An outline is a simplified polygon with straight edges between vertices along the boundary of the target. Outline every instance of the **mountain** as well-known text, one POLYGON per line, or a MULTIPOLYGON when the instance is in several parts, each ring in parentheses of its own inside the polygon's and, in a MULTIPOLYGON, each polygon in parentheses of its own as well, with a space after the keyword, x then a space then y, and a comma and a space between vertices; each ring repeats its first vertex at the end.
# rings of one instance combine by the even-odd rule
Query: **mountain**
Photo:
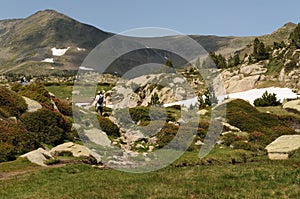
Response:
POLYGON ((42 65, 47 68, 48 63, 41 63, 42 60, 46 58, 54 58, 55 63, 50 66, 61 67, 64 69, 76 69, 80 64, 89 51, 102 41, 113 35, 113 34, 102 31, 89 25, 83 24, 53 10, 46 10, 44 11, 40 11, 29 17, 24 19, 12 20, 5 20, 0 22, 0 52, 1 72, 16 71, 30 68, 34 69, 36 65, 42 65), (53 56, 51 50, 52 48, 63 49, 67 48, 70 47, 67 53, 63 57, 53 56))
MULTIPOLYGON (((15 73, 31 75, 56 73, 61 70, 76 71, 88 54, 100 43, 115 34, 106 32, 89 25, 81 23, 71 18, 53 10, 44 10, 36 13, 24 19, 20 19, 4 20, 0 21, 0 73, 15 73)), ((148 49, 145 45, 145 49, 129 53, 121 58, 116 60, 107 72, 122 74, 132 67, 146 63, 152 62, 164 64, 166 62, 165 57, 171 58, 176 68, 185 63, 180 57, 166 51, 160 50, 148 49)), ((225 37, 213 36, 191 35, 191 37, 204 47, 207 52, 214 51, 228 57, 236 51, 243 51, 247 52, 247 46, 256 38, 251 36, 247 37, 225 37)), ((262 41, 277 41, 285 40, 287 35, 291 32, 295 24, 290 23, 271 34, 260 37, 262 41)), ((166 37, 171 43, 178 41, 178 36, 166 37)), ((126 44, 122 41, 119 47, 126 47, 126 44)))

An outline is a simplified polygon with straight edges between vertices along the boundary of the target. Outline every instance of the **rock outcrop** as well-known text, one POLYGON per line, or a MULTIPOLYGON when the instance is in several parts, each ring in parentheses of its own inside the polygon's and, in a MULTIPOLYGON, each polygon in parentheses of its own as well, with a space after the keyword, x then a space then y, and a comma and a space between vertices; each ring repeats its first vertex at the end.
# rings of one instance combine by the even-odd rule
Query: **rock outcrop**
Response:
POLYGON ((293 111, 298 112, 300 113, 300 100, 298 99, 299 100, 294 100, 287 102, 283 104, 283 108, 289 110, 293 111))
POLYGON ((23 96, 24 99, 28 106, 28 112, 34 112, 42 108, 42 105, 40 103, 36 101, 23 96))
POLYGON ((47 166, 46 163, 49 160, 55 160, 56 157, 66 152, 70 153, 74 157, 81 157, 85 158, 88 157, 94 157, 98 164, 99 163, 101 162, 101 156, 94 152, 90 150, 86 147, 82 145, 76 144, 72 142, 68 142, 57 146, 51 149, 52 150, 47 150, 40 148, 36 150, 32 151, 21 156, 19 157, 26 158, 31 162, 41 166, 47 166))
POLYGON ((269 158, 274 160, 279 159, 288 159, 291 152, 292 152, 299 149, 300 147, 300 135, 284 135, 278 138, 266 147, 266 149, 268 152, 268 156, 269 158))
POLYGON ((235 71, 228 70, 224 70, 222 73, 222 78, 224 82, 224 86, 226 90, 227 93, 233 93, 245 91, 252 89, 257 85, 258 81, 261 81, 265 79, 265 75, 264 75, 267 71, 267 70, 263 65, 259 64, 254 64, 250 65, 243 65, 238 69, 233 70, 235 71))
POLYGON ((21 156, 19 157, 24 158, 26 158, 31 162, 41 166, 48 166, 44 163, 49 159, 54 159, 54 158, 49 151, 44 150, 46 149, 39 148, 39 149, 32 151, 21 156))

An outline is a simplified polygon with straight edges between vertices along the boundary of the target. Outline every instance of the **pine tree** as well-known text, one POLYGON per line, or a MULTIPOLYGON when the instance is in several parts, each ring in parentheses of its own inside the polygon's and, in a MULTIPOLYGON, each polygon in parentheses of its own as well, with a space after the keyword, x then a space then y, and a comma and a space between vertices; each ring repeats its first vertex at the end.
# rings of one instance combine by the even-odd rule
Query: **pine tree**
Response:
POLYGON ((253 56, 256 60, 257 61, 268 59, 269 55, 269 53, 268 53, 266 48, 265 47, 264 43, 262 42, 257 38, 256 37, 254 41, 253 52, 253 56))
POLYGON ((233 58, 233 62, 234 66, 236 66, 240 64, 240 58, 238 53, 236 53, 233 58))
POLYGON ((277 106, 281 104, 279 100, 277 100, 276 95, 275 93, 268 93, 266 90, 265 94, 264 92, 261 98, 258 98, 254 100, 254 105, 257 106, 263 106, 261 107, 270 106, 277 106))
POLYGON ((151 100, 148 104, 148 106, 153 105, 157 105, 155 106, 160 105, 161 105, 161 102, 160 102, 158 94, 156 92, 151 96, 151 100))
POLYGON ((300 49, 300 22, 291 34, 290 33, 290 38, 289 38, 291 42, 291 45, 295 46, 297 49, 300 49))
POLYGON ((169 59, 168 58, 165 65, 170 67, 174 67, 172 61, 169 59))

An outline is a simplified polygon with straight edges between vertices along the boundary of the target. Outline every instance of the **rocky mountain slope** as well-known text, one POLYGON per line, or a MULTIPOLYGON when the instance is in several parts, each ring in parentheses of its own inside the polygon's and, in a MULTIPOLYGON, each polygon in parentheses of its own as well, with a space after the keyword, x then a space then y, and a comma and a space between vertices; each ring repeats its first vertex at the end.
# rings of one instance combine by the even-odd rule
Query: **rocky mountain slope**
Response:
POLYGON ((77 69, 89 51, 95 47, 99 43, 113 34, 105 32, 89 25, 83 24, 53 10, 46 10, 35 13, 35 14, 24 19, 0 21, 0 53, 0 62, 2 66, 0 72, 17 71, 27 71, 32 72, 38 67, 40 71, 54 67, 65 69, 77 69), (63 55, 55 52, 54 49, 68 49, 63 55))
MULTIPOLYGON (((46 10, 40 11, 24 19, 6 20, 0 21, 0 73, 41 74, 47 74, 52 73, 58 70, 77 70, 80 65, 89 52, 102 41, 114 35, 86 24, 83 24, 62 14, 52 10, 46 10)), ((208 52, 213 51, 226 55, 245 48, 255 37, 226 37, 210 36, 192 35, 191 37, 203 46, 208 52)), ((168 52, 150 49, 143 49, 117 61, 110 72, 126 71, 130 65, 143 64, 146 57, 160 63, 165 62, 162 58, 168 52), (135 58, 132 59, 133 54, 135 58)), ((283 39, 291 30, 294 24, 289 24, 269 35, 262 36, 263 41, 275 41, 283 39)), ((175 64, 178 62, 178 58, 168 54, 175 64)), ((176 40, 176 36, 167 38, 171 40, 176 40)))

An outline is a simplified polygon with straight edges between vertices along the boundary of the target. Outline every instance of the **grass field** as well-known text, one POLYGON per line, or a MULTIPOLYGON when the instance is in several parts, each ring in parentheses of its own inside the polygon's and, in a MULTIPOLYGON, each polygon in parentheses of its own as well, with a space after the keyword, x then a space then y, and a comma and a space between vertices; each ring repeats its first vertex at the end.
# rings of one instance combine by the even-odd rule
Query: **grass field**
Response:
MULTIPOLYGON (((197 198, 286 198, 299 198, 300 190, 300 162, 298 158, 285 161, 278 161, 262 160, 258 162, 252 162, 237 164, 220 164, 189 166, 184 166, 178 167, 176 163, 161 170, 155 172, 140 174, 126 173, 115 170, 94 168, 88 165, 78 164, 73 164, 56 168, 47 168, 37 167, 32 173, 32 164, 23 160, 18 160, 14 162, 0 164, 0 169, 1 173, 16 171, 21 170, 26 171, 28 168, 30 172, 8 178, 2 178, 0 186, 0 198, 28 198, 32 199, 39 198, 62 198, 66 199, 70 198, 84 198, 88 199, 95 198, 197 198)), ((187 158, 192 161, 196 160, 196 153, 188 153, 183 158, 187 158)))

